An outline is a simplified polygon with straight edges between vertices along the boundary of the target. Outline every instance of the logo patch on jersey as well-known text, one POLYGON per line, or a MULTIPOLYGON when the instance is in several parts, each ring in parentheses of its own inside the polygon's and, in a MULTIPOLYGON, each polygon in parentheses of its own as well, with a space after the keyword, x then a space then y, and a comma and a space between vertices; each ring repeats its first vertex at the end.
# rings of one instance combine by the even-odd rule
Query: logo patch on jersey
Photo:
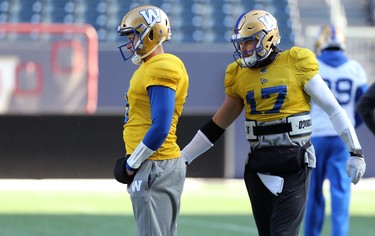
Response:
POLYGON ((268 82, 268 80, 264 78, 260 78, 261 83, 264 84, 268 82))

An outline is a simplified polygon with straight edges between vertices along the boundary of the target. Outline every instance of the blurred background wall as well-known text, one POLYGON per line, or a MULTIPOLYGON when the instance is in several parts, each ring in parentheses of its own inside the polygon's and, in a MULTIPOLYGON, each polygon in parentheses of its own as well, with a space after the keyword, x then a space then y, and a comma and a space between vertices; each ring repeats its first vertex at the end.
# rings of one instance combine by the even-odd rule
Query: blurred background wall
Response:
MULTIPOLYGON (((277 17, 282 39, 280 49, 285 50, 295 45, 312 48, 317 29, 322 24, 334 23, 345 29, 348 55, 362 63, 368 75, 369 84, 375 81, 374 59, 375 47, 375 0, 350 1, 264 0, 153 0, 146 1, 114 0, 69 0, 65 1, 43 0, 0 0, 0 178, 112 178, 112 171, 115 160, 124 154, 122 131, 124 97, 131 75, 137 67, 129 62, 123 62, 117 47, 124 43, 117 35, 117 24, 129 9, 142 4, 155 5, 162 8, 169 16, 172 28, 172 40, 165 44, 166 51, 178 55, 184 62, 190 75, 190 85, 188 99, 178 129, 178 141, 182 148, 194 136, 196 131, 212 116, 225 97, 223 82, 226 67, 232 60, 233 47, 230 42, 231 29, 238 16, 245 11, 252 9, 265 9, 277 17)), ((214 147, 193 163, 188 170, 188 177, 227 178, 241 178, 248 145, 245 139, 243 115, 227 131, 214 147)), ((374 144, 375 138, 362 124, 357 130, 367 161, 366 177, 375 177, 375 161, 371 157, 375 150, 374 144)))

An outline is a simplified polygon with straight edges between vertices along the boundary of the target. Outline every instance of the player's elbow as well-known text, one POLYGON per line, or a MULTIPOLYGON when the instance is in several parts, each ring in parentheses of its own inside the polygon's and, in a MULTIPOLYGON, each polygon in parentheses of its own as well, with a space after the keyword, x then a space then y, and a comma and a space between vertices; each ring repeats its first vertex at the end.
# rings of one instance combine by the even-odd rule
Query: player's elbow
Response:
POLYGON ((170 130, 169 127, 163 127, 159 129, 158 128, 157 132, 160 140, 164 140, 166 139, 168 135, 170 130))

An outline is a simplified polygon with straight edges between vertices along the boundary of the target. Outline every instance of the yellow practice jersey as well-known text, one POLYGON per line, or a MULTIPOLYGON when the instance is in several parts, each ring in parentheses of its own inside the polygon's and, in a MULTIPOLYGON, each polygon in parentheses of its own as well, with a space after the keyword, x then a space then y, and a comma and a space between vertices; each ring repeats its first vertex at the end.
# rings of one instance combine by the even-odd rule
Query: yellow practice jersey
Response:
POLYGON ((188 88, 188 75, 185 67, 182 61, 177 57, 171 54, 160 54, 153 57, 140 65, 133 75, 130 81, 130 85, 126 97, 127 101, 124 124, 123 137, 127 154, 131 154, 142 140, 152 124, 151 115, 151 108, 150 99, 148 95, 147 88, 151 86, 164 86, 175 90, 175 108, 169 133, 166 139, 162 145, 149 159, 154 160, 163 160, 176 158, 180 156, 180 149, 177 143, 176 131, 178 120, 182 113, 184 104, 186 100, 188 88))
POLYGON ((266 122, 276 120, 287 117, 294 114, 310 111, 310 97, 304 91, 305 84, 318 73, 318 63, 314 54, 309 50, 304 48, 294 47, 289 50, 280 53, 273 63, 265 67, 259 68, 241 68, 236 61, 227 66, 225 81, 225 91, 228 96, 239 97, 243 100, 246 109, 245 118, 248 120, 253 120, 266 122))

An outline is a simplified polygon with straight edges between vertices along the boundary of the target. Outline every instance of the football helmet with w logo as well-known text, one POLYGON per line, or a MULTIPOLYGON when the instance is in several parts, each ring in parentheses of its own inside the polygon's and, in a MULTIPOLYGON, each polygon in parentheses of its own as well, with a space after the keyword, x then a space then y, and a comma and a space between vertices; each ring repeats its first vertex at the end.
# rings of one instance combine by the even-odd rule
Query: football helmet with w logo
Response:
POLYGON ((241 15, 238 19, 233 29, 231 40, 235 48, 235 51, 233 55, 235 60, 242 67, 252 67, 257 63, 267 58, 270 54, 275 46, 279 44, 281 39, 276 19, 268 12, 261 10, 252 10, 241 15), (256 46, 250 50, 245 50, 243 45, 247 43, 252 43, 256 46))
POLYGON ((142 61, 145 58, 164 42, 170 40, 171 36, 171 32, 170 23, 168 17, 163 10, 157 7, 148 5, 146 6, 139 6, 129 11, 122 19, 118 28, 118 36, 126 36, 128 40, 126 43, 118 47, 122 56, 125 61, 131 58, 134 64, 139 65, 142 61))
POLYGON ((343 32, 340 28, 333 25, 322 25, 319 31, 318 37, 316 38, 315 45, 315 52, 317 55, 321 53, 322 50, 330 49, 333 50, 342 50, 344 51, 346 47, 345 44, 345 37, 343 32))

